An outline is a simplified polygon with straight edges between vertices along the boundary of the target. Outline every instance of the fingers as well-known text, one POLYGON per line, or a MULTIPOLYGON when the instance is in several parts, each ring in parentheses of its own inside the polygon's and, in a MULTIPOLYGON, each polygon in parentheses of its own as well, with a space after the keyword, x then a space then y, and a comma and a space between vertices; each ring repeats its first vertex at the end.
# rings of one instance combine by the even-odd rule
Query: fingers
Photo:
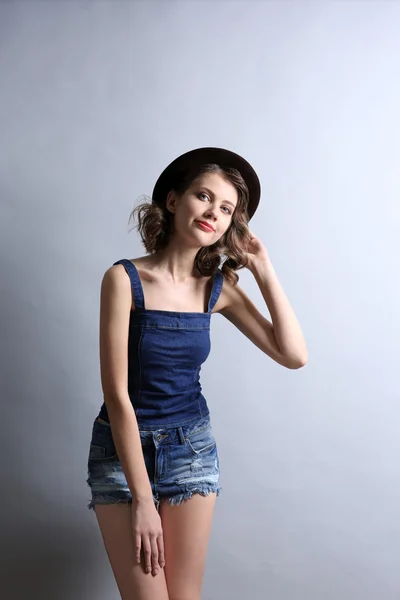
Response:
POLYGON ((147 574, 151 572, 154 576, 158 574, 160 569, 164 569, 165 565, 164 546, 162 533, 157 536, 143 537, 142 540, 142 545, 144 561, 144 569, 147 574))
POLYGON ((141 562, 141 547, 142 545, 141 540, 142 542, 140 533, 137 533, 135 536, 135 552, 137 564, 141 562))
POLYGON ((157 575, 159 571, 160 566, 159 565, 159 554, 157 540, 156 536, 152 536, 150 540, 151 548, 151 553, 152 573, 153 575, 157 575))
POLYGON ((161 569, 165 567, 165 562, 164 545, 163 534, 161 533, 157 538, 158 549, 159 555, 158 561, 161 569))
POLYGON ((142 541, 143 554, 144 560, 144 569, 146 573, 150 573, 151 571, 151 547, 150 538, 146 537, 144 537, 142 541))

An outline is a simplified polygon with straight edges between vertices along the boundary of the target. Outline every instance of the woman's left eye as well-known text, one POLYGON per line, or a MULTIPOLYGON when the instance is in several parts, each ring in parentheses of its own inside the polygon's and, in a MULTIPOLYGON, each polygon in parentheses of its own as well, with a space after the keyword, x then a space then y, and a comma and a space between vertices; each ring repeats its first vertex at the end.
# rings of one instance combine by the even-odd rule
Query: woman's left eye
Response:
POLYGON ((222 207, 223 209, 227 209, 225 210, 226 214, 230 215, 231 213, 231 212, 230 208, 225 206, 226 207, 222 207))

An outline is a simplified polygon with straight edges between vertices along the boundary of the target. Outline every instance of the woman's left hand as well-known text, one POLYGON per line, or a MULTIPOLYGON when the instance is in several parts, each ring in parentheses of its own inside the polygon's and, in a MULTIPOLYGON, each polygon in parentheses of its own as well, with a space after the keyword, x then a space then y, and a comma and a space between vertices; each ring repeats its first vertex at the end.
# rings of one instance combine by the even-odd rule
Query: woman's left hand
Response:
POLYGON ((256 264, 269 262, 269 256, 267 251, 261 240, 250 231, 250 239, 247 245, 246 249, 248 262, 246 266, 251 271, 256 264))

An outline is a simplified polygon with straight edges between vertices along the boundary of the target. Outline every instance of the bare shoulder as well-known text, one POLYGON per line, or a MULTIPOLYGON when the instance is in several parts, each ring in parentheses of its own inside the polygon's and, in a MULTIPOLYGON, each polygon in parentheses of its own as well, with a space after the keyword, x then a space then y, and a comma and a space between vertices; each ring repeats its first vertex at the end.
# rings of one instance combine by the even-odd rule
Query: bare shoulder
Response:
POLYGON ((113 291, 118 292, 130 287, 129 278, 123 265, 121 264, 110 266, 106 271, 103 276, 102 283, 102 287, 109 291, 113 291))
MULTIPOLYGON (((112 288, 115 290, 121 289, 122 291, 126 289, 130 290, 130 286, 129 277, 123 264, 112 265, 112 266, 108 268, 103 277, 103 282, 107 288, 112 288)), ((128 259, 135 267, 139 268, 147 268, 147 265, 145 261, 147 257, 145 256, 129 259, 128 259)))
POLYGON ((146 281, 151 283, 155 281, 156 277, 154 270, 154 266, 153 262, 152 257, 148 255, 144 255, 136 258, 128 259, 134 266, 137 270, 142 281, 146 281))
POLYGON ((104 273, 101 284, 101 304, 103 308, 119 305, 123 307, 132 305, 132 296, 130 279, 123 265, 121 264, 110 266, 104 273))

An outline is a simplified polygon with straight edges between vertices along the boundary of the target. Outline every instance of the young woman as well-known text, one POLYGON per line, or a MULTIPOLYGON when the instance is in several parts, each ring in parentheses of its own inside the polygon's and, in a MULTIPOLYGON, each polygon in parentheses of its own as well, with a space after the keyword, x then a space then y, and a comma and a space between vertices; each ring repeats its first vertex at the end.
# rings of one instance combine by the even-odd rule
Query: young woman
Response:
POLYGON ((178 157, 161 174, 154 188, 152 202, 139 205, 134 211, 147 255, 133 260, 121 259, 106 271, 101 286, 100 330, 100 360, 104 402, 93 426, 88 463, 88 482, 93 496, 88 508, 94 508, 111 566, 123 600, 199 600, 215 499, 219 492, 219 460, 208 407, 199 382, 200 369, 210 351, 209 327, 211 314, 220 312, 269 357, 291 370, 306 364, 307 350, 299 324, 279 283, 265 247, 248 229, 248 222, 257 208, 260 196, 259 179, 249 163, 231 151, 215 148, 199 148, 178 157), (272 323, 262 315, 238 284, 236 270, 246 266, 254 275, 271 315, 272 323))

